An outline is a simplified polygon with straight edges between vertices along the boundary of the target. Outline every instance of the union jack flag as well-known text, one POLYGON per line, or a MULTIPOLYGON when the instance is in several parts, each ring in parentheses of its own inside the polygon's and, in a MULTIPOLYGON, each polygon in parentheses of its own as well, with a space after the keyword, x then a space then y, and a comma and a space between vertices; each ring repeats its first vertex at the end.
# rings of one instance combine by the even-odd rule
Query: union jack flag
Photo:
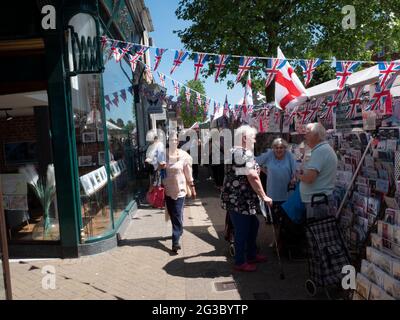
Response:
POLYGON ((391 87, 396 78, 396 76, 392 76, 388 81, 390 83, 386 83, 386 86, 387 87, 383 88, 378 84, 375 85, 376 90, 369 104, 365 107, 365 111, 371 111, 382 112, 385 114, 391 114, 392 112, 392 102, 390 90, 391 87))
POLYGON ((196 95, 196 101, 198 106, 201 106, 202 101, 201 94, 197 92, 196 95))
POLYGON ((126 91, 127 90, 123 89, 120 91, 120 95, 124 102, 126 102, 127 98, 126 93, 126 91))
POLYGON ((307 118, 306 121, 310 123, 314 121, 319 111, 322 104, 325 100, 325 97, 320 97, 316 99, 311 105, 310 113, 307 118))
POLYGON ((185 92, 186 100, 188 106, 190 102, 191 93, 191 89, 188 87, 186 87, 185 92))
POLYGON ((379 74, 379 84, 382 88, 386 88, 387 86, 385 85, 389 79, 393 76, 397 75, 400 71, 400 63, 392 62, 389 63, 385 62, 379 62, 378 64, 380 76, 379 74))
POLYGON ((325 107, 322 111, 321 114, 320 118, 322 119, 326 119, 328 122, 332 122, 333 118, 334 108, 338 106, 341 95, 339 91, 333 95, 329 96, 327 100, 328 100, 325 107))
POLYGON ((119 99, 118 93, 116 92, 113 93, 114 99, 112 101, 114 105, 118 107, 119 99))
POLYGON ((229 105, 227 97, 227 94, 225 100, 224 104, 224 108, 223 112, 224 116, 228 117, 229 115, 229 105))
POLYGON ((304 60, 300 60, 300 67, 301 67, 303 71, 304 83, 306 87, 308 86, 312 79, 314 73, 316 69, 323 61, 322 59, 318 58, 316 59, 304 60))
POLYGON ((189 53, 182 50, 180 50, 175 52, 175 57, 173 62, 173 66, 170 72, 171 75, 179 65, 180 66, 184 60, 185 60, 189 53))
POLYGON ((285 59, 268 59, 267 62, 266 75, 266 79, 265 86, 266 88, 271 84, 275 77, 279 69, 285 65, 286 61, 285 59))
POLYGON ((106 102, 105 106, 110 112, 110 107, 112 103, 110 99, 109 95, 105 95, 104 98, 106 102))
POLYGON ((130 94, 133 95, 133 86, 129 86, 127 89, 130 94))
POLYGON ((349 100, 350 98, 348 109, 347 109, 345 118, 348 119, 352 119, 356 117, 357 111, 357 107, 359 107, 362 103, 361 99, 360 99, 364 89, 364 86, 360 86, 356 88, 355 89, 353 94, 352 89, 348 91, 349 100))
POLYGON ((112 58, 110 57, 114 57, 115 61, 117 59, 120 53, 119 48, 119 41, 113 41, 111 46, 108 58, 109 61, 112 58))
POLYGON ((311 102, 307 102, 307 103, 303 105, 303 110, 304 111, 300 112, 301 118, 301 124, 304 124, 309 121, 307 120, 309 119, 312 108, 311 102))
POLYGON ((158 72, 157 71, 160 80, 161 86, 165 88, 166 87, 165 82, 165 74, 158 72))
POLYGON ((116 62, 120 62, 125 55, 129 52, 130 52, 131 49, 133 45, 131 44, 126 44, 126 46, 122 48, 119 54, 116 58, 116 62))
POLYGON ((101 45, 103 51, 105 47, 108 41, 109 41, 107 37, 106 36, 102 36, 100 42, 101 40, 101 45))
POLYGON ((194 61, 195 75, 194 80, 197 80, 202 67, 204 66, 205 62, 209 61, 208 60, 208 55, 205 53, 196 53, 195 56, 194 61))
POLYGON ((153 78, 153 76, 152 72, 151 67, 146 64, 143 66, 145 67, 146 77, 149 83, 150 82, 151 82, 153 78))
POLYGON ((215 59, 216 74, 215 75, 215 82, 218 82, 218 79, 222 70, 226 67, 226 65, 230 59, 231 58, 230 55, 218 55, 215 59))
POLYGON ((349 77, 360 64, 360 62, 344 61, 340 61, 336 62, 336 75, 337 81, 338 91, 342 91, 349 77))
POLYGON ((289 116, 287 119, 287 125, 289 125, 289 127, 292 123, 294 121, 292 120, 296 118, 298 112, 298 108, 300 107, 297 106, 295 107, 294 107, 292 111, 289 114, 289 110, 285 110, 289 116))
POLYGON ((140 48, 134 55, 128 54, 129 56, 129 62, 131 66, 132 71, 133 73, 136 69, 137 63, 142 56, 143 58, 144 53, 150 48, 146 47, 143 47, 141 46, 140 48))
POLYGON ((241 57, 240 60, 239 65, 239 69, 238 74, 236 79, 236 83, 240 81, 240 80, 243 76, 251 67, 254 63, 255 63, 256 59, 255 57, 241 57))
POLYGON ((179 96, 180 86, 179 82, 172 80, 172 83, 175 91, 175 95, 178 96, 179 96))
POLYGON ((155 65, 153 69, 155 72, 158 67, 161 61, 162 57, 162 56, 165 52, 166 51, 168 50, 166 49, 156 48, 155 57, 155 65))
POLYGON ((207 116, 211 100, 210 98, 206 98, 205 101, 204 112, 205 116, 207 116))

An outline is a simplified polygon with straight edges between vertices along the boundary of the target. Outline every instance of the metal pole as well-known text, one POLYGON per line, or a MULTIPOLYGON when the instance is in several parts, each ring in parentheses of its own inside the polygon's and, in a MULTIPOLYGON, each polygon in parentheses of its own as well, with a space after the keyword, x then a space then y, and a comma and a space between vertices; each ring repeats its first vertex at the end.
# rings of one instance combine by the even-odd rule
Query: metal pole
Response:
POLYGON ((3 205, 3 196, 2 191, 1 176, 0 179, 0 237, 1 247, 0 258, 2 259, 3 271, 5 290, 7 300, 12 300, 12 295, 10 275, 9 260, 7 240, 6 234, 5 219, 3 205))
POLYGON ((352 179, 346 191, 345 195, 337 212, 336 213, 336 218, 339 219, 342 210, 352 187, 365 158, 368 151, 372 143, 374 138, 372 137, 371 137, 365 150, 359 162, 355 172, 353 175, 352 179))

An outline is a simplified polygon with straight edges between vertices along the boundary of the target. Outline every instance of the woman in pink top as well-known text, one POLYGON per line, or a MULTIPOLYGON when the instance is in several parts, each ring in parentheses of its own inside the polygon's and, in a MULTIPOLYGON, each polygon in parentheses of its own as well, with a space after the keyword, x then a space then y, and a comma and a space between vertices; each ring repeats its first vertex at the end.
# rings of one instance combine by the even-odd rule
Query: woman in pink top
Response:
POLYGON ((192 175, 192 160, 190 155, 184 151, 178 148, 178 139, 176 134, 171 134, 169 140, 169 149, 167 152, 167 162, 161 164, 161 168, 166 168, 166 176, 163 181, 165 192, 166 206, 172 222, 172 251, 176 252, 181 248, 179 240, 183 232, 183 212, 185 199, 187 192, 187 184, 190 187, 193 198, 197 197, 192 175))

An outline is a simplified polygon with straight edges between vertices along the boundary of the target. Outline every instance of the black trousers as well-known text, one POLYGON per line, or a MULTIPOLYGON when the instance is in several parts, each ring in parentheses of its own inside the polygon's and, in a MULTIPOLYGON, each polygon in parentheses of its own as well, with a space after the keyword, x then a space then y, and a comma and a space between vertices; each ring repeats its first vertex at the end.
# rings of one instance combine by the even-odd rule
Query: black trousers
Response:
POLYGON ((224 164, 219 164, 217 165, 212 165, 212 167, 213 177, 217 187, 221 187, 223 185, 224 175, 224 164))

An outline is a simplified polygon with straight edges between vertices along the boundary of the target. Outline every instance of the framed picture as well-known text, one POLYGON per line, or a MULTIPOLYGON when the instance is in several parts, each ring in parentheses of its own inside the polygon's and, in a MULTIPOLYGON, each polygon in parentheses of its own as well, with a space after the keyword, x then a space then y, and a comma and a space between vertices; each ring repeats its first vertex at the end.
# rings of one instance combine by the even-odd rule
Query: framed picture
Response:
POLYGON ((104 165, 105 163, 105 153, 104 151, 100 151, 99 153, 98 151, 98 165, 104 165))
POLYGON ((102 142, 104 141, 104 132, 102 128, 98 128, 97 131, 97 141, 102 142))
POLYGON ((91 182, 90 179, 89 175, 85 175, 81 177, 80 176, 80 180, 83 188, 86 194, 87 195, 91 194, 94 190, 94 187, 91 182))
POLYGON ((102 181, 100 173, 97 169, 94 173, 94 176, 96 180, 97 184, 97 185, 101 185, 102 181))
POLYGON ((96 180, 93 174, 91 173, 87 175, 87 176, 89 180, 91 185, 92 185, 93 189, 93 192, 97 187, 98 185, 96 180))
POLYGON ((85 143, 89 143, 96 142, 96 133, 94 132, 84 132, 82 135, 82 142, 85 143))
POLYGON ((78 158, 78 162, 80 167, 91 166, 93 165, 92 160, 92 156, 79 156, 78 158))

